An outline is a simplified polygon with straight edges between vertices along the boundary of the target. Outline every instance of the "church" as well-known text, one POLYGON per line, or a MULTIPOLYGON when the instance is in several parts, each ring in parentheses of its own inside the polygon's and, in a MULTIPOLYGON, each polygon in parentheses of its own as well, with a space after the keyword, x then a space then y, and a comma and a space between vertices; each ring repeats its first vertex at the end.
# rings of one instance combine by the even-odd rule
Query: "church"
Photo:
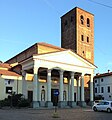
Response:
POLYGON ((50 108, 57 104, 60 108, 63 108, 67 106, 74 107, 77 105, 82 106, 86 106, 85 97, 86 92, 85 91, 85 83, 89 83, 89 101, 91 105, 93 102, 93 78, 94 70, 96 67, 94 64, 94 15, 80 8, 77 7, 71 10, 61 17, 61 47, 59 47, 46 43, 43 42, 37 43, 28 48, 15 56, 6 61, 6 63, 10 64, 17 63, 13 68, 13 70, 17 73, 21 74, 22 78, 22 94, 23 94, 25 98, 29 99, 32 104, 32 108, 46 107, 50 108))

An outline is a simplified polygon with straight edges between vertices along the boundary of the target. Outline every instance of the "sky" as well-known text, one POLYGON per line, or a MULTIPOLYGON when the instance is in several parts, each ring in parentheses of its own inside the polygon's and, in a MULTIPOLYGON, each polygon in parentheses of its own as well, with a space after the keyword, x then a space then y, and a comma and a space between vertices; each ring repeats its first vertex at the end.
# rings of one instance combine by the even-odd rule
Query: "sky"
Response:
POLYGON ((112 0, 0 0, 0 60, 4 62, 22 51, 34 44, 38 42, 44 42, 55 45, 60 47, 61 45, 61 21, 60 17, 75 7, 79 7, 93 14, 94 14, 94 49, 95 59, 94 57, 95 64, 98 68, 95 71, 95 73, 104 73, 108 71, 108 68, 111 72, 112 70, 112 28, 112 0), (97 2, 101 4, 97 4, 94 2, 97 2))

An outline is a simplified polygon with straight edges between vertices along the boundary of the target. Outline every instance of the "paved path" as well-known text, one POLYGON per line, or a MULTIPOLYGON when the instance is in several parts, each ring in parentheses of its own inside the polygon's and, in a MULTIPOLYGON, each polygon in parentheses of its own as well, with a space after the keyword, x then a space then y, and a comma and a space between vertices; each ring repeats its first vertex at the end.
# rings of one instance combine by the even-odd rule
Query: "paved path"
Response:
POLYGON ((54 113, 54 109, 43 109, 39 110, 31 109, 0 109, 0 120, 112 120, 112 113, 100 112, 95 112, 93 111, 89 108, 84 109, 80 108, 76 108, 78 109, 58 109, 58 114, 59 118, 55 118, 51 117, 55 114, 52 113, 54 113))

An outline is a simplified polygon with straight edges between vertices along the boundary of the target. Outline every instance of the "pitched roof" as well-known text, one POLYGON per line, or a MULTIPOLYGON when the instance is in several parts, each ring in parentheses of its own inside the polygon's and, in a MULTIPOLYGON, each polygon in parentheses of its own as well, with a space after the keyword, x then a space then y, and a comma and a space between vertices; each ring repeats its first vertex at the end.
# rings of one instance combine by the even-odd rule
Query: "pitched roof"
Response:
POLYGON ((19 78, 20 75, 12 71, 4 70, 0 70, 0 75, 13 76, 18 76, 19 78))
POLYGON ((37 45, 41 45, 46 46, 52 48, 54 48, 60 50, 66 50, 66 49, 56 46, 54 46, 54 45, 43 42, 39 42, 38 44, 37 42, 37 45))
MULTIPOLYGON (((57 51, 61 51, 66 49, 59 47, 43 42, 38 42, 40 43, 35 43, 35 44, 29 47, 18 54, 6 61, 5 63, 11 63, 8 61, 12 61, 10 60, 17 58, 20 54, 24 53, 32 48, 33 48, 37 49, 39 45, 45 46, 51 48, 57 49, 57 51)), ((33 55, 29 56, 30 57, 34 55, 32 54, 39 54, 37 53, 39 52, 35 51, 36 52, 31 54, 33 55)), ((22 62, 20 61, 14 61, 17 62, 22 62)), ((26 57, 24 60, 27 59, 26 57)), ((23 60, 22 59, 22 61, 23 61, 23 60)))
POLYGON ((102 77, 111 76, 112 74, 112 72, 108 72, 110 73, 97 74, 98 75, 94 76, 94 78, 98 78, 102 77))
POLYGON ((11 68, 10 64, 4 63, 0 63, 0 67, 3 68, 11 68))

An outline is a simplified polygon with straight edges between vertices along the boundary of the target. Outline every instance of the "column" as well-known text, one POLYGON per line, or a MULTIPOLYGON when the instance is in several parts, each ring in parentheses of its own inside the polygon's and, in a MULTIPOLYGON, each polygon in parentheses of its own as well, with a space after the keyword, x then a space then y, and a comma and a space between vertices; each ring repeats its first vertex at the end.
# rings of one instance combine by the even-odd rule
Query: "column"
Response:
POLYGON ((77 102, 79 105, 80 99, 80 77, 78 77, 77 82, 77 102))
POLYGON ((70 78, 68 78, 68 104, 69 104, 71 96, 71 95, 70 92, 71 94, 70 89, 70 78))
POLYGON ((82 74, 81 79, 81 106, 83 107, 87 106, 86 105, 84 97, 84 74, 82 74))
POLYGON ((38 68, 36 67, 35 66, 33 70, 34 72, 33 85, 33 108, 38 108, 39 106, 39 87, 38 74, 38 68))
POLYGON ((91 74, 90 85, 90 105, 93 105, 93 74, 91 74))
POLYGON ((49 68, 47 71, 47 99, 46 106, 48 107, 52 107, 53 105, 51 101, 51 70, 49 68))
POLYGON ((75 107, 76 106, 76 102, 74 102, 74 72, 71 72, 71 96, 70 105, 71 107, 75 107))
POLYGON ((59 73, 60 73, 60 79, 59 84, 60 82, 59 89, 59 107, 61 107, 61 108, 65 106, 63 100, 63 72, 65 72, 61 70, 59 73))
POLYGON ((27 82, 25 78, 26 78, 26 71, 22 71, 22 94, 23 94, 26 99, 27 97, 27 82))
POLYGON ((63 71, 60 71, 60 80, 59 93, 60 93, 59 96, 59 101, 63 101, 63 71))
POLYGON ((71 72, 71 101, 74 101, 74 74, 75 73, 71 72))

